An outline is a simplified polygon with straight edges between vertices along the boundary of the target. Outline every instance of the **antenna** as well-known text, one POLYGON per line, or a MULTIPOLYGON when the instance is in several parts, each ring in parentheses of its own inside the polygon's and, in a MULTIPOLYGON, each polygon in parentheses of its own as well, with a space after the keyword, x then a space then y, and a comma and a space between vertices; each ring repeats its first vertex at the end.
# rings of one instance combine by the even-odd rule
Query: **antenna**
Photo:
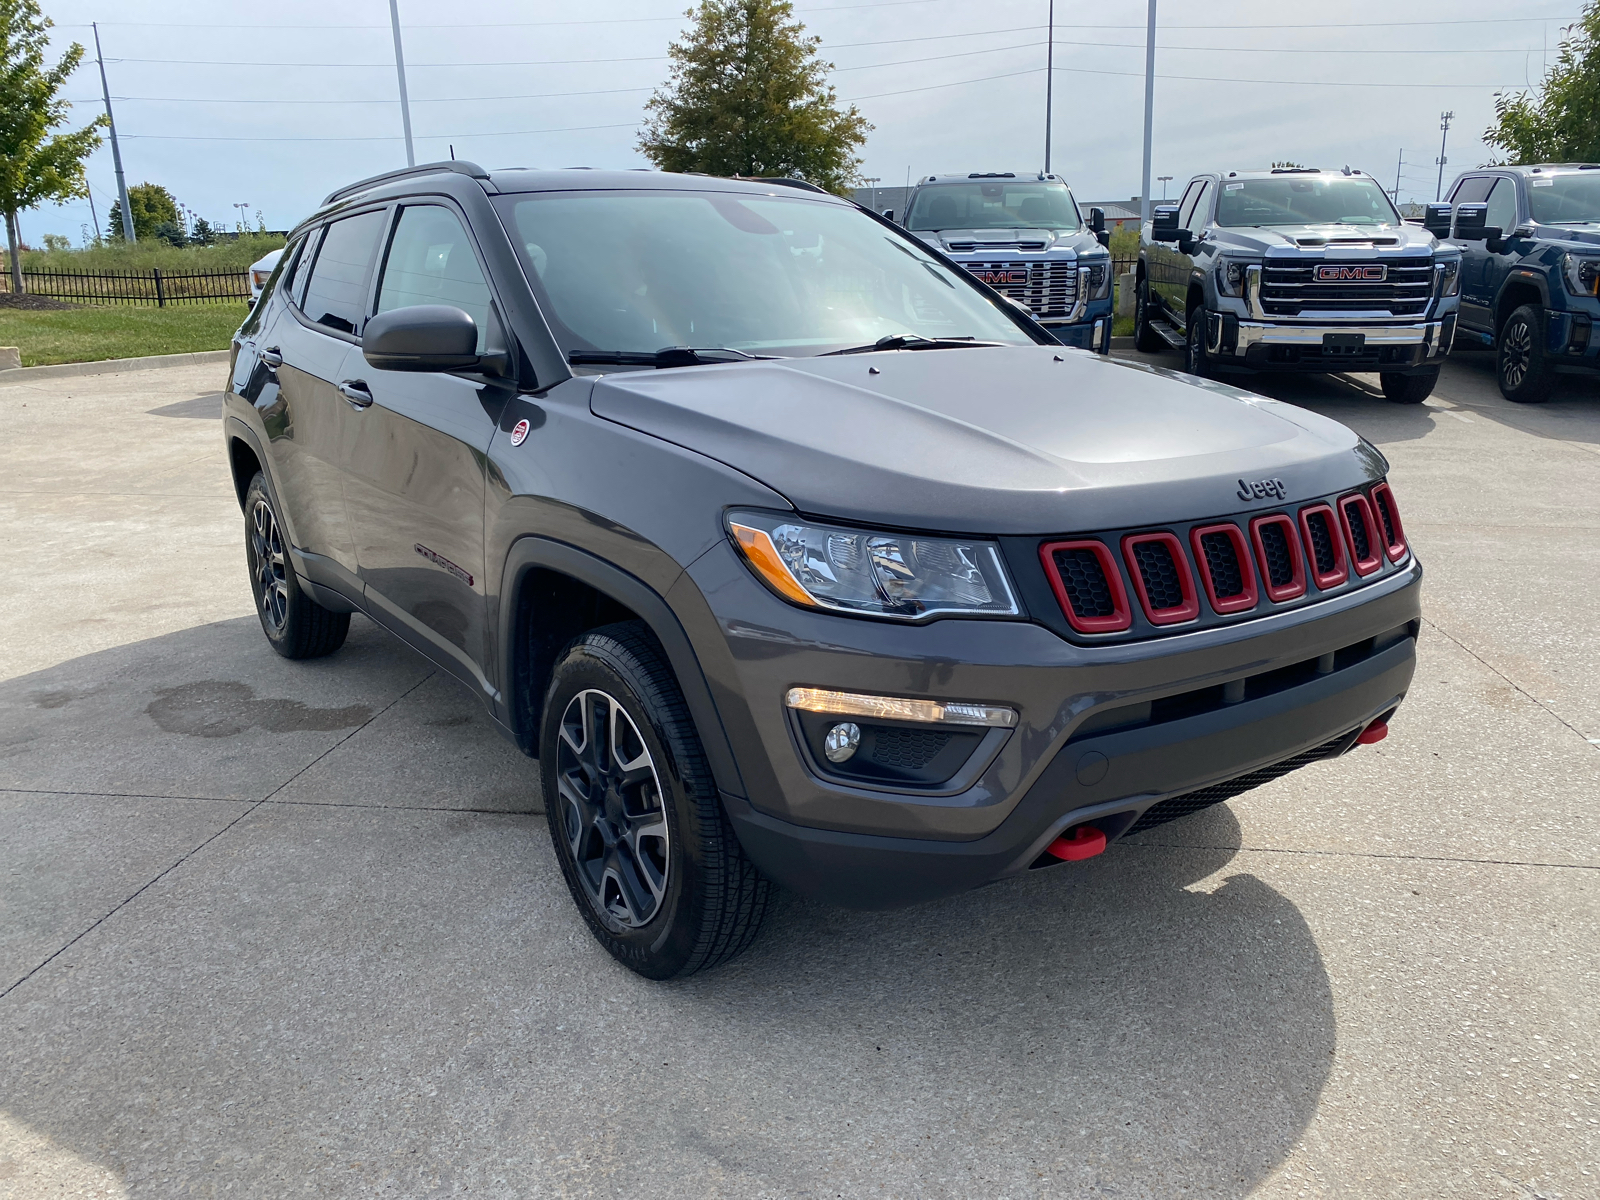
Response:
POLYGON ((1444 167, 1448 161, 1445 152, 1449 128, 1454 115, 1452 111, 1441 113, 1441 126, 1442 134, 1440 155, 1437 160, 1439 168, 1436 190, 1436 203, 1442 198, 1442 179, 1444 167))

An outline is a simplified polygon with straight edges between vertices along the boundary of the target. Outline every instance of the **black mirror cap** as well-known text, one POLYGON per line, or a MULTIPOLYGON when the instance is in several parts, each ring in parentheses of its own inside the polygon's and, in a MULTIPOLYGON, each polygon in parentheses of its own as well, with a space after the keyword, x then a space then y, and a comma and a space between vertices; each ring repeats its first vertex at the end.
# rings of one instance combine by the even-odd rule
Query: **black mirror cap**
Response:
POLYGON ((1463 203, 1455 207, 1455 238, 1475 241, 1479 240, 1498 241, 1503 231, 1497 227, 1486 226, 1487 203, 1463 203))
POLYGON ((1155 240, 1181 243, 1192 240, 1192 232, 1178 227, 1179 205, 1155 205, 1152 210, 1152 236, 1155 240))
POLYGON ((1094 235, 1098 243, 1104 247, 1110 248, 1111 235, 1109 231, 1104 229, 1094 230, 1094 235))
POLYGON ((1092 207, 1089 211, 1089 218, 1088 223, 1091 230, 1098 234, 1105 231, 1106 226, 1104 210, 1098 207, 1092 207))
POLYGON ((893 222, 895 210, 891 209, 885 209, 882 214, 885 220, 893 222))
POLYGON ((392 310, 373 317, 365 325, 362 338, 363 357, 375 368, 404 371, 448 371, 470 369, 480 365, 480 358, 476 351, 478 334, 475 320, 463 310, 449 305, 421 305, 392 310))
POLYGON ((1438 238, 1444 239, 1450 237, 1452 213, 1452 206, 1447 203, 1430 203, 1425 206, 1423 225, 1438 238))

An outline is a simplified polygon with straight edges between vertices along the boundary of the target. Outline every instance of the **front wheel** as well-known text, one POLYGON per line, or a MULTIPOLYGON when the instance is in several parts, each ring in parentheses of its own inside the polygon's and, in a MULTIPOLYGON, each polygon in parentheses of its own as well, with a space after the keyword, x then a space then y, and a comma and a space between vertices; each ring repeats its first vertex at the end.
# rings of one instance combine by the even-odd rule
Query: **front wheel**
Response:
POLYGON ((1501 329, 1497 342, 1497 378, 1501 392, 1510 401, 1521 403, 1537 403, 1548 399, 1553 385, 1553 373, 1545 356, 1545 334, 1542 310, 1536 305, 1523 305, 1512 312, 1501 329))
POLYGON ((1136 285, 1135 333, 1135 349, 1144 353, 1157 353, 1167 349, 1167 343, 1151 328, 1150 321, 1152 314, 1149 281, 1141 276, 1136 285))
POLYGON ((275 652, 289 659, 308 659, 333 653, 346 641, 351 613, 336 613, 316 604, 301 587, 287 551, 287 544, 262 473, 256 473, 250 482, 245 499, 246 529, 245 546, 252 587, 263 632, 275 652))
POLYGON ((1422 402, 1432 393, 1439 377, 1439 368, 1435 367, 1423 372, 1408 374, 1397 372, 1380 372, 1380 382, 1384 395, 1389 401, 1400 404, 1414 404, 1422 402))
POLYGON ((557 665, 545 700, 540 741, 540 764, 547 818, 555 852, 572 896, 595 938, 624 965, 647 978, 662 980, 689 975, 735 957, 754 939, 769 903, 770 886, 745 856, 727 818, 679 687, 654 638, 640 621, 593 629, 572 642, 557 665))
POLYGON ((1212 378, 1215 372, 1205 346, 1207 315, 1203 308, 1194 308, 1188 313, 1184 365, 1185 372, 1199 378, 1212 378))

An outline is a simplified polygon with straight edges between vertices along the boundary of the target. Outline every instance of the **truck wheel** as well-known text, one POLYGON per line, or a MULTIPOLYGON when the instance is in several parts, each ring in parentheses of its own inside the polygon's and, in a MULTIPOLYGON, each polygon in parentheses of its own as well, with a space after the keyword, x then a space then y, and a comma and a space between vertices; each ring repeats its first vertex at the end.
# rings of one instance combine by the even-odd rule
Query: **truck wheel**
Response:
POLYGON ((1523 305, 1512 312, 1502 327, 1497 340, 1497 377, 1501 393, 1510 401, 1521 403, 1537 403, 1548 399, 1554 382, 1553 375, 1545 356, 1545 331, 1542 310, 1536 305, 1523 305))
POLYGON ((245 544, 250 581, 263 631, 274 651, 289 659, 306 659, 324 656, 337 650, 347 638, 351 614, 332 612, 315 603, 300 586, 262 473, 255 473, 245 497, 245 544))
POLYGON ((689 975, 734 957, 752 941, 766 912, 771 886, 745 857, 726 816, 679 687, 658 646, 641 621, 590 630, 568 646, 554 670, 544 706, 539 755, 547 819, 556 854, 572 896, 595 937, 620 963, 648 978, 662 980, 689 975))
POLYGON ((1140 278, 1137 284, 1134 338, 1136 350, 1145 353, 1157 353, 1168 349, 1167 343, 1150 327, 1151 304, 1148 279, 1140 278))
POLYGON ((1424 400, 1432 393, 1439 377, 1440 369, 1436 367, 1424 372, 1409 374, 1398 372, 1380 372, 1380 381, 1384 395, 1389 401, 1400 404, 1416 404, 1424 400))
POLYGON ((1205 348, 1206 314, 1204 309, 1198 307, 1189 311, 1187 318, 1187 334, 1184 361, 1184 372, 1200 378, 1213 378, 1215 373, 1205 348))

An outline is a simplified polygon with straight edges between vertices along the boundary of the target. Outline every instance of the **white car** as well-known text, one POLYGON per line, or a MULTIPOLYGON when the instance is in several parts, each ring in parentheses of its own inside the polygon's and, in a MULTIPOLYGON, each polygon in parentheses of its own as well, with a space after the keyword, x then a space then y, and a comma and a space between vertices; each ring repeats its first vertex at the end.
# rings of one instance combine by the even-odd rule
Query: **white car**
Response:
POLYGON ((281 248, 270 252, 252 264, 249 270, 253 303, 260 298, 263 288, 278 264, 285 250, 281 248))

